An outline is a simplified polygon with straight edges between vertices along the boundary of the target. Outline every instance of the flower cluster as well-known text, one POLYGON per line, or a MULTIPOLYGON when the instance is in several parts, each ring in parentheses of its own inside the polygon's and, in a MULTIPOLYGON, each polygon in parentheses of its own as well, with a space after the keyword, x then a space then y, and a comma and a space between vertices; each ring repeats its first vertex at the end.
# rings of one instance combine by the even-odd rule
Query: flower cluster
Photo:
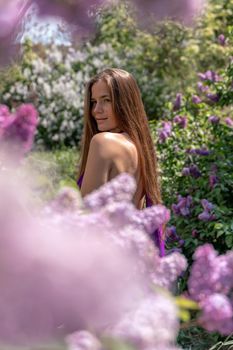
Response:
POLYGON ((217 253, 210 244, 206 244, 206 245, 199 247, 194 254, 194 262, 191 268, 190 277, 188 281, 189 292, 191 297, 199 303, 201 308, 201 314, 199 318, 200 324, 210 331, 217 331, 223 334, 230 334, 233 330, 233 312, 232 301, 233 282, 232 278, 233 270, 233 253, 229 252, 224 255, 217 255, 217 253))
POLYGON ((173 120, 173 122, 178 124, 181 128, 185 128, 187 125, 187 117, 185 116, 176 115, 173 120))
POLYGON ((168 121, 163 121, 162 124, 162 128, 158 129, 158 134, 159 142, 163 143, 170 135, 171 137, 172 129, 172 123, 168 121))
POLYGON ((218 81, 221 79, 219 75, 216 72, 209 70, 204 73, 198 73, 198 77, 203 81, 217 82, 218 81))
POLYGON ((202 199, 201 202, 202 206, 204 210, 201 214, 198 215, 199 220, 206 221, 211 221, 216 219, 215 213, 214 215, 213 213, 214 205, 205 199, 202 199))
POLYGON ((178 197, 178 203, 172 205, 172 209, 175 215, 188 216, 190 213, 190 209, 193 201, 191 196, 183 197, 180 194, 178 197))
POLYGON ((185 176, 192 176, 194 178, 199 178, 201 175, 201 173, 197 165, 193 164, 192 164, 188 167, 184 167, 182 171, 182 175, 185 176))
POLYGON ((1 149, 8 153, 15 153, 20 157, 30 150, 32 146, 36 129, 38 122, 37 116, 37 112, 34 106, 30 104, 23 104, 16 110, 15 114, 11 114, 7 106, 3 105, 0 106, 0 143, 1 149))

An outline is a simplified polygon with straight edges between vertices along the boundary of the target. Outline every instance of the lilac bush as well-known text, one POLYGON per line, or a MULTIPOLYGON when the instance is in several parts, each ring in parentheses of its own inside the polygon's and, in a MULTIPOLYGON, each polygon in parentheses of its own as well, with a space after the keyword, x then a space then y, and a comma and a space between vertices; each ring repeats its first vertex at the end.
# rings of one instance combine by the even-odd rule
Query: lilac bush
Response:
POLYGON ((170 111, 167 115, 167 118, 152 128, 158 143, 157 147, 161 166, 163 197, 166 205, 172 209, 172 216, 167 231, 173 226, 176 231, 176 240, 168 239, 168 248, 181 248, 179 242, 183 241, 182 248, 184 253, 190 260, 196 247, 206 242, 213 243, 215 248, 223 253, 227 250, 232 248, 233 241, 232 234, 232 215, 233 211, 232 204, 232 186, 233 182, 232 173, 232 120, 231 116, 232 112, 232 62, 230 61, 228 66, 219 72, 208 70, 198 75, 202 89, 199 93, 198 100, 194 100, 195 92, 191 88, 187 94, 182 93, 182 103, 179 101, 181 94, 177 94, 178 101, 177 108, 174 109, 174 101, 170 101, 170 111), (165 125, 169 122, 171 133, 161 140, 161 125, 165 125), (186 116, 185 127, 180 122, 180 118, 186 116), (219 97, 215 100, 209 101, 210 94, 219 97))

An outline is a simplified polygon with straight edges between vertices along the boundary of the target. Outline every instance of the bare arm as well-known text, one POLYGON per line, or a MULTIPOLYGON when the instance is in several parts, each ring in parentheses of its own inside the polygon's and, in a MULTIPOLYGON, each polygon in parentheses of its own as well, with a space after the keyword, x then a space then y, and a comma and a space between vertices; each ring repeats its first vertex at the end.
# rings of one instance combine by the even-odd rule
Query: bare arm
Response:
POLYGON ((109 172, 113 159, 113 155, 111 151, 111 147, 109 147, 109 140, 104 133, 101 133, 94 135, 91 141, 85 170, 81 188, 81 193, 83 197, 88 194, 94 190, 99 188, 102 185, 108 181, 108 176, 109 172))

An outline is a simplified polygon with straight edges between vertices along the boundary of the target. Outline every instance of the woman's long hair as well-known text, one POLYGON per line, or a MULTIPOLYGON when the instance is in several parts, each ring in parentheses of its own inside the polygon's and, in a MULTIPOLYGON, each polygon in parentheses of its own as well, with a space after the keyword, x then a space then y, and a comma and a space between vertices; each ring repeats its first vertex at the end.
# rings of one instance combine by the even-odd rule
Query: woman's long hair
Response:
POLYGON ((146 115, 138 86, 133 76, 129 73, 123 70, 114 68, 105 69, 105 70, 98 74, 89 81, 86 86, 84 105, 84 132, 82 142, 81 155, 79 171, 79 177, 84 173, 86 165, 89 148, 92 137, 98 132, 97 124, 91 113, 91 89, 94 83, 101 80, 105 82, 109 88, 112 101, 113 110, 118 120, 119 129, 127 133, 136 146, 138 152, 144 193, 149 197, 153 204, 161 203, 161 198, 158 177, 157 161, 155 151, 154 145, 152 140, 146 115))

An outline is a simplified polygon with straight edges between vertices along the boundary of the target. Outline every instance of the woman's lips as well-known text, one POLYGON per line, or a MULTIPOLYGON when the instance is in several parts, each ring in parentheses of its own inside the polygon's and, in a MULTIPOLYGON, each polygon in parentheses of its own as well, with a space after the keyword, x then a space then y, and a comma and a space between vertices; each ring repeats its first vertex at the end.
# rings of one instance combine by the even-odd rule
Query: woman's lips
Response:
POLYGON ((97 122, 101 122, 105 120, 107 120, 107 118, 100 118, 102 119, 97 119, 96 118, 97 122))

